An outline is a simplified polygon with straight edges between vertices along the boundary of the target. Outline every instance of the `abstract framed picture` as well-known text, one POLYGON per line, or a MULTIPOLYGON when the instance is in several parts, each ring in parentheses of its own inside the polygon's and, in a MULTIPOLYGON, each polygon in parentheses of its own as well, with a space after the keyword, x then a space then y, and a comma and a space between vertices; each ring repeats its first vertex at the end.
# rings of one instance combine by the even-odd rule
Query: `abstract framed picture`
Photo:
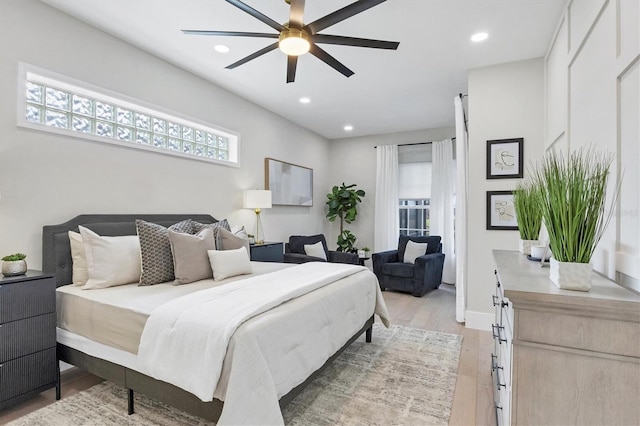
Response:
POLYGON ((518 230, 518 226, 516 218, 513 196, 512 191, 487 191, 486 207, 487 211, 486 218, 486 230, 518 230))
POLYGON ((523 178, 523 138, 513 138, 515 139, 487 140, 486 167, 486 179, 523 178))
POLYGON ((265 158, 265 188, 272 191, 272 205, 295 206, 302 206, 309 207, 313 206, 313 170, 305 167, 269 158, 265 158))

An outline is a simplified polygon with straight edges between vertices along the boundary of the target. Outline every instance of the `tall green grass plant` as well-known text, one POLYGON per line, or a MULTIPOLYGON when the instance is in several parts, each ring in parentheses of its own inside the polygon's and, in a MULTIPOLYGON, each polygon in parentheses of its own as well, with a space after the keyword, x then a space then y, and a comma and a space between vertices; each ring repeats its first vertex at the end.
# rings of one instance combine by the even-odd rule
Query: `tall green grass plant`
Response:
POLYGON ((620 186, 619 178, 608 210, 605 209, 607 182, 614 156, 599 153, 591 149, 580 149, 566 157, 554 151, 547 153, 536 171, 534 179, 540 190, 542 213, 549 236, 551 250, 555 259, 561 262, 589 263, 596 247, 612 218, 620 186))
POLYGON ((538 186, 530 181, 522 184, 518 184, 513 192, 515 211, 521 240, 538 240, 542 222, 542 216, 541 195, 538 186))

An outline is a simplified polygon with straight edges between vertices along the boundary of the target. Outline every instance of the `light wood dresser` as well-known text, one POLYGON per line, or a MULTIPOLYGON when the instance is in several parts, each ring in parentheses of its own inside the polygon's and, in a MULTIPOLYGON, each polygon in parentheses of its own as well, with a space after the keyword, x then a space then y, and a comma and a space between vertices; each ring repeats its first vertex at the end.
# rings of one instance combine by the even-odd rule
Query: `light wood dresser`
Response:
POLYGON ((494 250, 493 254, 496 266, 496 292, 493 298, 495 309, 495 323, 493 327, 495 346, 491 361, 497 421, 498 425, 640 425, 640 296, 594 273, 590 292, 559 290, 549 279, 549 267, 540 268, 540 262, 532 262, 518 252, 494 250))

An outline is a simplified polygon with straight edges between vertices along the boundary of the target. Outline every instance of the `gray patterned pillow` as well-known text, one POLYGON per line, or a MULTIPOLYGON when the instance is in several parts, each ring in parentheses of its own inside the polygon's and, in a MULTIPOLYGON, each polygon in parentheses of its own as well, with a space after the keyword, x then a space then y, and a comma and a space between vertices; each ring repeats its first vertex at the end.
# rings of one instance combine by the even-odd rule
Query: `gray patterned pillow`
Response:
POLYGON ((224 219, 219 221, 212 224, 203 224, 198 222, 192 221, 192 234, 196 234, 200 232, 203 228, 209 227, 213 228, 214 233, 214 237, 216 245, 216 249, 220 249, 218 248, 221 247, 220 236, 218 230, 221 228, 231 232, 231 227, 226 219, 224 219))
POLYGON ((142 268, 139 285, 144 286, 157 284, 175 280, 174 271, 173 258, 168 233, 168 228, 177 232, 192 233, 193 229, 192 221, 189 219, 179 222, 167 228, 161 225, 137 219, 136 224, 137 232, 140 242, 142 268))

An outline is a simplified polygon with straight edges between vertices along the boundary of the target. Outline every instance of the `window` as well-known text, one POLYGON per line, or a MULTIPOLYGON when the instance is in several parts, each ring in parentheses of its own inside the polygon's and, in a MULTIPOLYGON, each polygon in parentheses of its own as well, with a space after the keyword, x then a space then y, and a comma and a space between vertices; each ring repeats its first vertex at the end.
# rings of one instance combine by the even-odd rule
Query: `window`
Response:
POLYGON ((398 209, 400 235, 417 236, 429 236, 432 165, 431 145, 410 145, 399 147, 398 182, 398 192, 399 202, 398 209))
POLYGON ((22 88, 18 114, 18 124, 22 126, 97 141, 110 143, 167 154, 230 165, 238 165, 239 136, 229 131, 171 113, 119 94, 43 70, 21 63, 22 88))
POLYGON ((430 199, 399 199, 399 211, 400 235, 419 236, 429 236, 429 215, 430 199))

